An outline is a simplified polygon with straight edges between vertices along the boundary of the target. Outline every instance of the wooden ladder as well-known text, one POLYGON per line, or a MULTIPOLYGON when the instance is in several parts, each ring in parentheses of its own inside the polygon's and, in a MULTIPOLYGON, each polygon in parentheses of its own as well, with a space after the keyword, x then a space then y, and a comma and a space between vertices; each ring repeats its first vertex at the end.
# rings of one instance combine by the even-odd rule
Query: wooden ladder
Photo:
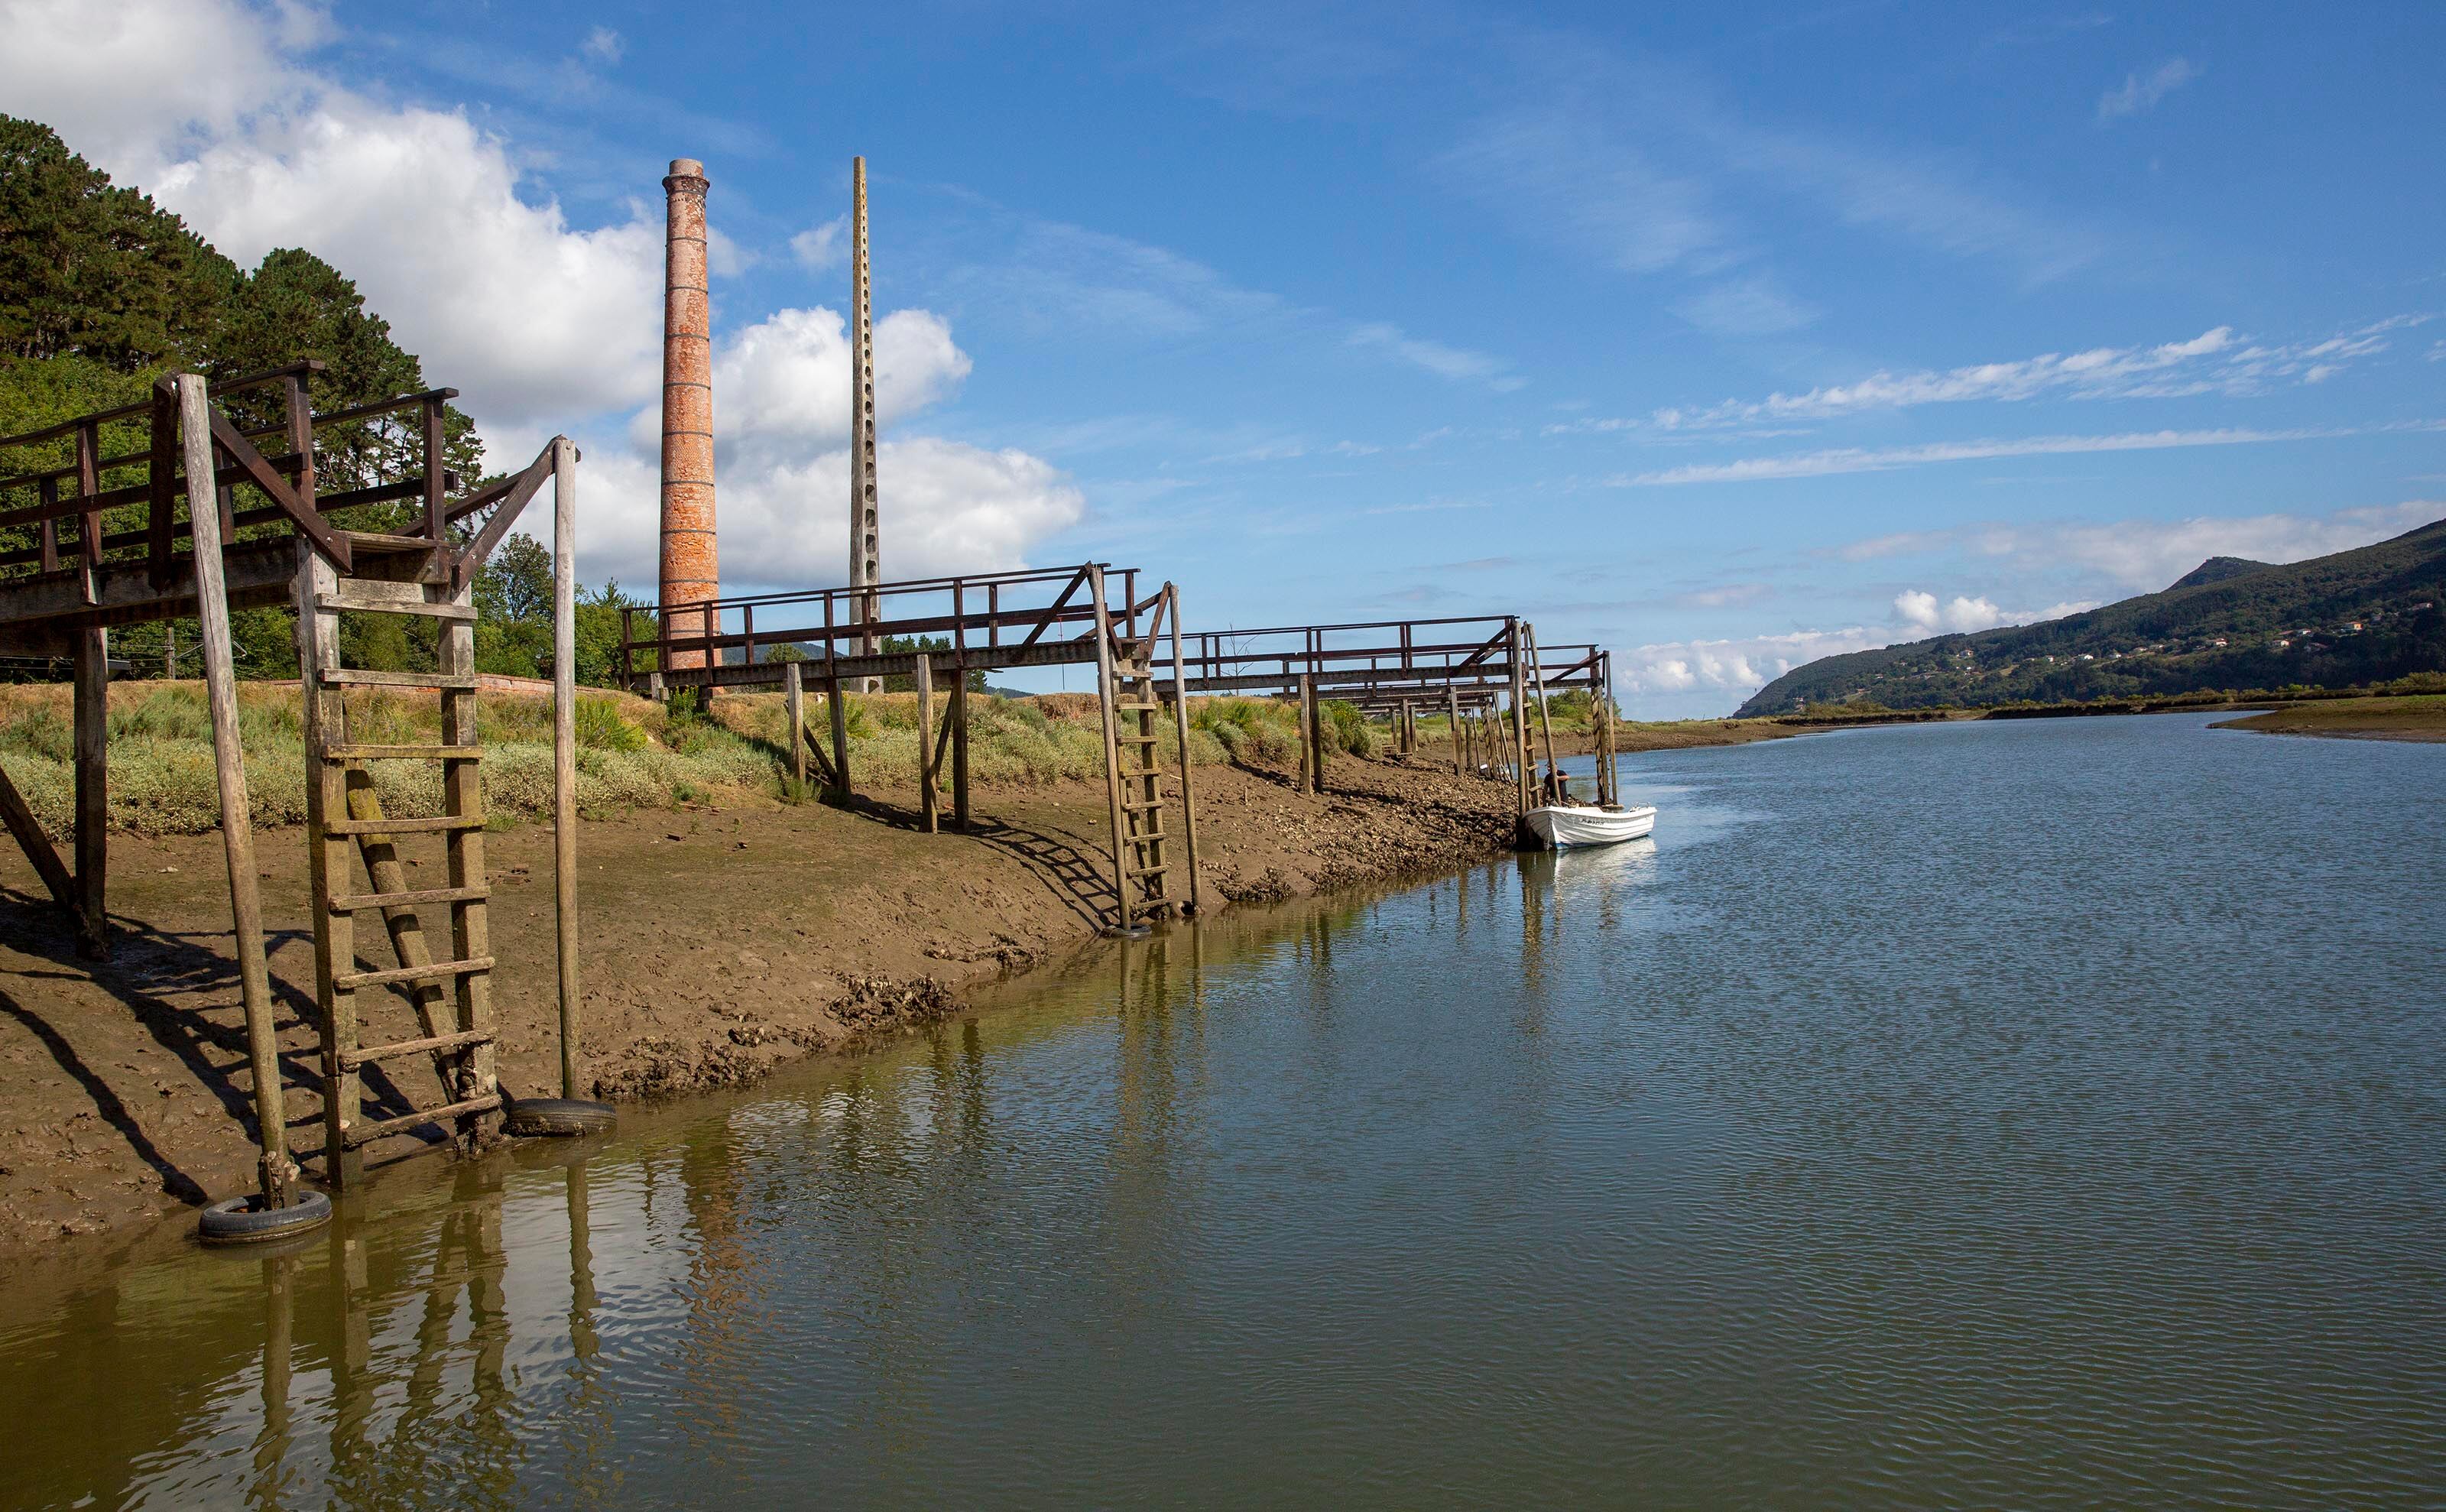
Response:
POLYGON ((361 1179, 363 1145, 425 1124, 449 1125, 461 1147, 474 1149, 487 1139, 483 1118, 503 1108, 497 1079, 483 839, 486 822, 474 668, 472 583, 453 581, 451 553, 425 538, 348 533, 355 573, 343 578, 327 559, 301 542, 297 602, 308 760, 308 833, 321 1025, 327 1179, 339 1189, 361 1179), (339 614, 344 611, 424 616, 441 621, 437 672, 348 670, 339 665, 339 614), (345 693, 351 687, 434 689, 441 699, 441 736, 438 744, 371 744, 351 739, 345 693), (362 1071, 383 1062, 428 1056, 442 1089, 442 1105, 370 1120, 364 1117, 362 1071), (367 762, 412 759, 441 764, 445 812, 434 818, 385 816, 367 762), (401 988, 411 1001, 421 1032, 415 1037, 369 1045, 361 1038, 358 991, 401 988), (441 887, 414 887, 398 852, 398 836, 439 835, 444 865, 441 887), (357 957, 356 916, 379 912, 398 964, 363 970, 357 957), (419 908, 446 904, 451 919, 450 954, 438 960, 426 940, 419 908), (358 888, 351 854, 362 860, 367 886, 358 888))
POLYGON ((1131 932, 1146 917, 1194 913, 1197 905, 1194 803, 1184 753, 1178 803, 1186 847, 1176 845, 1163 820, 1169 806, 1158 750, 1157 718, 1170 713, 1186 732, 1181 711, 1161 702, 1156 685, 1155 650, 1168 616, 1177 624, 1176 596, 1168 582, 1150 602, 1154 612, 1143 636, 1116 635, 1100 571, 1094 585, 1101 649, 1100 665, 1112 816, 1118 929, 1131 932))

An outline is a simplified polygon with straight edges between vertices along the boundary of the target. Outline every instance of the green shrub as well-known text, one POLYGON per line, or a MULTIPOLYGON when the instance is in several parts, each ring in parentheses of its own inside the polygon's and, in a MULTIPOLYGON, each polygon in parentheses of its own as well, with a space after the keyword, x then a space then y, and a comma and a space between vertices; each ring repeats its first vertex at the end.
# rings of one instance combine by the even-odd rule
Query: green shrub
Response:
POLYGON ((647 737, 643 729, 622 717, 615 703, 608 698, 579 697, 575 702, 573 721, 577 744, 581 748, 628 752, 646 748, 647 737))

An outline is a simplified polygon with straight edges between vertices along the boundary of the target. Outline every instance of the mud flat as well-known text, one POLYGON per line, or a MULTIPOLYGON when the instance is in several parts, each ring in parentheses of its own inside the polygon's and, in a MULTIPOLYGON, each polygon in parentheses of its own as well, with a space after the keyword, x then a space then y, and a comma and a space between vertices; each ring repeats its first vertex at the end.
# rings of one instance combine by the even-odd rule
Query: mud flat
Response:
POLYGON ((2222 723, 2213 728, 2252 730, 2266 733, 2428 742, 2446 741, 2446 695, 2413 695, 2407 696, 2343 699, 2292 705, 2222 723))
MULTIPOLYGON (((961 989, 1023 969, 1094 936, 1110 891, 1103 784, 1074 783, 980 791, 978 834, 927 836, 913 829, 915 793, 880 788, 849 811, 810 803, 654 811, 584 824, 580 837, 583 1015, 590 1073, 599 1096, 656 1098, 748 1082, 793 1057, 843 1049, 959 1009, 961 989)), ((63 1238, 155 1227, 161 1216, 251 1185, 244 1044, 218 836, 114 836, 110 860, 116 956, 99 969, 77 959, 35 877, 11 845, 0 862, 0 1255, 57 1247, 63 1238)), ((1508 847, 1514 828, 1511 784, 1458 776, 1428 747, 1411 761, 1337 759, 1323 797, 1298 793, 1289 773, 1232 765, 1199 768, 1200 879, 1210 910, 1440 872, 1508 847)), ((488 837, 501 1080, 516 1094, 557 1093, 550 829, 527 824, 488 837)), ((257 834, 270 958, 289 1079, 292 1149, 303 1158, 322 1143, 305 845, 294 828, 257 834)), ((388 1082, 367 1073, 368 1113, 440 1102, 428 1065, 391 1062, 388 1082)), ((414 1034, 405 999, 367 992, 368 1038, 414 1034)), ((423 1145, 405 1135, 368 1152, 377 1162, 415 1155, 423 1145)))

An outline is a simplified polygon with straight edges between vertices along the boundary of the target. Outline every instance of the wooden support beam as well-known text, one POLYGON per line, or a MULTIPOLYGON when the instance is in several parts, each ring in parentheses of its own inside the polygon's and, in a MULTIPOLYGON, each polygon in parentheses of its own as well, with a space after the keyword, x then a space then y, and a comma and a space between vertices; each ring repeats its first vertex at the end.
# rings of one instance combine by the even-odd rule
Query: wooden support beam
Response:
MULTIPOLYGON (((249 798, 242 760, 233 647, 221 559, 218 501, 212 488, 195 488, 189 498, 197 545, 193 553, 202 654, 211 717, 225 856, 232 898, 235 942, 249 1045, 258 1141, 260 1197, 265 1207, 288 1207, 298 1172, 287 1150, 283 1089, 266 961, 249 798)), ((213 468, 213 415, 201 375, 177 375, 180 436, 189 477, 210 478, 213 468)))
MULTIPOLYGON (((447 885, 459 889, 480 888, 485 884, 483 777, 480 763, 449 763, 443 772, 444 801, 449 814, 469 824, 443 833, 447 885)), ((443 745, 480 745, 472 621, 442 622, 437 660, 442 676, 463 678, 468 686, 443 689, 440 696, 443 745)), ((453 957, 466 961, 491 958, 487 903, 473 901, 451 905, 453 957)), ((494 1028, 489 972, 474 972, 456 977, 457 1032, 491 1032, 494 1028)), ((461 1103, 498 1094, 496 1046, 488 1039, 470 1049, 459 1063, 460 1080, 450 1092, 461 1103)), ((455 1118, 457 1140, 470 1153, 486 1142, 480 1109, 464 1112, 455 1118)), ((471 602, 472 584, 455 593, 456 602, 471 602)), ((564 833, 574 841, 574 826, 564 833)))
POLYGON ((836 803, 845 806, 852 801, 853 793, 846 709, 840 679, 837 676, 828 677, 827 695, 833 758, 832 763, 833 794, 836 803))
POLYGON ((1194 916, 1201 909, 1196 836, 1195 787, 1190 749, 1190 729, 1186 700, 1179 611, 1176 589, 1168 581, 1163 591, 1169 607, 1174 681, 1174 702, 1183 826, 1184 856, 1189 879, 1185 911, 1194 916))
POLYGON ((806 782, 808 743, 804 724, 803 679, 801 667, 796 660, 783 665, 785 718, 795 795, 802 796, 806 782))
POLYGON ((555 492, 553 600, 555 733, 555 896, 558 978, 559 1035, 562 1097, 576 1100, 585 1094, 580 1016, 578 939, 576 908, 575 698, 575 445, 566 436, 555 436, 547 448, 552 460, 555 492))
POLYGON ((1111 623, 1101 566, 1092 564, 1082 570, 1089 581, 1095 617, 1095 646, 1099 698, 1111 835, 1112 876, 1116 893, 1115 928, 1126 933, 1134 923, 1129 891, 1124 823, 1121 807, 1114 689, 1114 665, 1111 623))
POLYGON ((107 846, 108 793, 106 756, 108 668, 105 630, 93 628, 78 632, 74 673, 74 840, 78 952, 88 958, 106 959, 110 952, 105 893, 107 846))
POLYGON ((964 671, 957 671, 950 694, 950 728, 953 821, 954 827, 965 834, 971 829, 968 674, 964 671))
POLYGON ((936 834, 939 829, 936 794, 933 728, 933 697, 931 656, 922 652, 915 658, 914 678, 917 705, 920 826, 926 834, 936 834))
POLYGON ((1456 776, 1463 774, 1463 735, 1457 690, 1446 687, 1448 724, 1454 747, 1454 760, 1456 776))
POLYGON ((1528 752, 1525 717, 1525 686, 1522 666, 1523 636, 1520 622, 1515 619, 1507 624, 1512 707, 1507 753, 1513 763, 1517 814, 1525 815, 1531 805, 1527 767, 1528 752))
MULTIPOLYGON (((296 543, 296 632, 307 763, 306 786, 310 886, 315 911, 317 997, 323 1006, 323 1104, 325 1178, 336 1191, 352 1189, 363 1174, 349 1139, 360 1108, 358 1075, 346 1054, 357 1045, 354 992, 345 982, 356 970, 354 910, 332 910, 327 900, 352 891, 348 840, 329 830, 329 821, 348 811, 343 768, 330 758, 346 739, 344 694, 325 678, 338 664, 336 610, 325 606, 336 586, 335 570, 304 540, 296 543)), ((367 869, 376 894, 408 890, 394 861, 388 886, 368 853, 367 869)), ((371 777, 361 770, 348 774, 363 783, 370 802, 371 777)), ((413 922, 413 907, 398 910, 413 922)), ((378 837, 387 855, 388 837, 378 837)))
POLYGON ((0 770, 0 817, 63 912, 74 922, 78 915, 78 899, 74 875, 60 856, 29 806, 4 770, 0 770))

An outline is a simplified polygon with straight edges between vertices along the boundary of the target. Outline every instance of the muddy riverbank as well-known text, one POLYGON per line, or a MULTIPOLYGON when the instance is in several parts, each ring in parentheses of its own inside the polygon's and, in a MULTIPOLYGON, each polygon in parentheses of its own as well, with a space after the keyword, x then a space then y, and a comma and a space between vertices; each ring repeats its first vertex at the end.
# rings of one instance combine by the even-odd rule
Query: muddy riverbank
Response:
MULTIPOLYGON (((978 834, 927 836, 913 829, 914 793, 880 788, 849 811, 810 803, 653 812, 584 824, 580 837, 585 1044, 593 1090, 612 1099, 663 1097, 743 1083, 802 1054, 840 1050, 955 1010, 963 989, 1025 968, 1093 936, 1110 890, 1101 783, 981 791, 978 834)), ((102 968, 76 959, 30 869, 11 846, 0 863, 0 1254, 131 1229, 252 1183, 244 1044, 218 838, 207 836, 112 836, 110 904, 119 946, 102 968)), ((1456 775, 1432 747, 1414 760, 1337 758, 1324 797, 1298 793, 1289 774, 1252 765, 1200 768, 1201 881, 1210 909, 1301 897, 1339 886, 1437 874, 1511 844, 1511 786, 1456 775)), ((530 824, 488 837, 501 1078, 513 1093, 557 1093, 550 830, 530 824)), ((305 847, 299 830, 258 834, 270 959, 288 1075, 291 1145, 311 1173, 322 1140, 305 847)), ((442 1102, 429 1065, 401 1062, 367 1076, 370 1117, 442 1102)), ((405 999, 364 993, 367 1040, 414 1036, 405 999)), ((419 1154, 422 1143, 403 1135, 370 1152, 377 1162, 419 1154)))

